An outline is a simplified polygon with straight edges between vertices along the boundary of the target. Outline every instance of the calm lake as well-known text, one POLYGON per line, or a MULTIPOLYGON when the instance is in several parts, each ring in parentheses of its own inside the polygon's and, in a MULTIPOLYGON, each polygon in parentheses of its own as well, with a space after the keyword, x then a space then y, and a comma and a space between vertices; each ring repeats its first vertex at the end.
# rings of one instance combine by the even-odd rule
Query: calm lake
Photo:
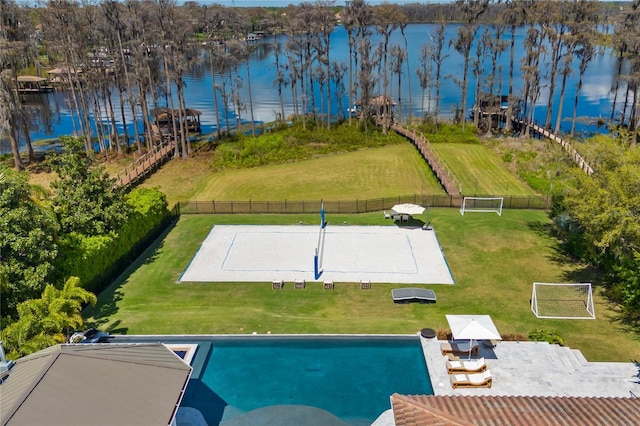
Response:
MULTIPOLYGON (((609 50, 601 49, 591 62, 584 78, 578 109, 579 124, 577 128, 583 135, 607 129, 597 129, 595 122, 600 116, 606 120, 610 117, 617 60, 611 54, 609 50)), ((279 47, 281 64, 285 59, 283 46, 287 40, 286 36, 270 36, 257 41, 249 62, 253 103, 254 119, 258 122, 272 122, 281 109, 276 84, 275 49, 279 47)), ((33 141, 74 134, 74 127, 66 92, 58 91, 53 93, 28 96, 25 100, 30 119, 30 134, 33 141)), ((416 72, 420 65, 420 53, 422 45, 436 32, 437 24, 409 24, 405 30, 408 46, 409 73, 405 62, 402 78, 401 111, 404 121, 411 115, 421 116, 422 92, 416 72)), ((200 110, 203 133, 215 132, 215 110, 213 106, 212 81, 207 53, 203 50, 199 63, 194 66, 185 77, 187 107, 200 110)), ((456 109, 461 107, 461 90, 451 78, 443 78, 441 85, 440 102, 440 116, 452 117, 456 109)), ((446 58, 443 65, 443 76, 454 76, 461 78, 463 59, 448 42, 456 37, 457 25, 451 24, 446 27, 446 58)), ((340 26, 332 32, 330 60, 344 61, 347 66, 349 53, 346 29, 340 26)), ((562 127, 565 132, 570 130, 573 104, 578 76, 575 71, 569 78, 564 102, 562 127)), ((515 94, 520 96, 522 87, 520 60, 525 53, 522 42, 526 31, 521 30, 517 35, 516 52, 515 94)), ((509 58, 507 50, 498 61, 502 76, 503 94, 507 93, 509 58)), ((548 95, 544 88, 535 108, 536 121, 544 122, 548 95)), ((348 97, 340 100, 332 99, 331 115, 347 114, 348 97)), ((293 113, 291 88, 285 87, 283 92, 286 116, 293 113)), ((474 103, 475 79, 470 75, 467 105, 469 109, 474 103)), ((404 47, 404 40, 400 31, 395 31, 389 44, 404 47)), ((392 95, 397 100, 397 76, 390 76, 392 95)), ((433 99, 426 94, 423 108, 434 108, 433 99)), ((8 141, 3 139, 0 143, 0 152, 10 152, 8 141)), ((245 92, 244 101, 248 108, 247 81, 242 85, 245 92)), ((246 67, 241 65, 238 72, 246 80, 246 67)), ((251 117, 248 109, 241 116, 243 123, 251 117)), ((237 119, 232 112, 228 112, 231 127, 237 119)), ((114 91, 114 107, 120 104, 114 91)), ((376 46, 379 39, 374 35, 372 46, 376 46)), ((138 125, 142 129, 142 119, 136 116, 138 125)), ((382 87, 376 87, 375 92, 382 94, 382 87)), ((624 94, 622 90, 618 97, 618 105, 624 94)), ((221 127, 226 122, 221 113, 221 127)), ((559 97, 559 85, 554 96, 559 97)), ((131 115, 126 120, 133 123, 131 115)), ((487 61, 486 70, 491 66, 487 61)), ((348 73, 344 79, 348 83, 348 73)))

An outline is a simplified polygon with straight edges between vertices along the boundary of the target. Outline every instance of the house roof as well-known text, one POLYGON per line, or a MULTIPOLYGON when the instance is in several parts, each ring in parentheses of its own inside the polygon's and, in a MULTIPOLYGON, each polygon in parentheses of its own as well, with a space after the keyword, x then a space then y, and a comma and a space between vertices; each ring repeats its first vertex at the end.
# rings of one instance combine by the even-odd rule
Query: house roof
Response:
POLYGON ((392 394, 391 400, 396 426, 415 425, 467 426, 474 425, 511 425, 515 424, 532 425, 577 425, 588 426, 620 424, 633 424, 640 416, 640 398, 551 397, 473 396, 446 396, 408 395, 392 394))
POLYGON ((169 349, 159 344, 97 344, 57 345, 17 360, 6 379, 0 385, 0 417, 3 425, 30 425, 39 424, 60 425, 171 424, 191 374, 191 368, 169 349))

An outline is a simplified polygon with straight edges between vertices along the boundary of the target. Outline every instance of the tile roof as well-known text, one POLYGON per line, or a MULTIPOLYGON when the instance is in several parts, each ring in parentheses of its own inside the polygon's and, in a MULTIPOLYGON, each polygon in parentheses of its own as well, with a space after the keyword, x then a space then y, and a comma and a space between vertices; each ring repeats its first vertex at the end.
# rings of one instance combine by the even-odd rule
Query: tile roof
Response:
POLYGON ((170 424, 174 416, 191 373, 191 368, 162 344, 89 344, 85 345, 57 345, 17 360, 9 375, 0 385, 0 425, 29 425, 40 424, 57 425, 170 424))
POLYGON ((580 397, 523 397, 501 396, 460 396, 408 395, 392 394, 391 400, 396 426, 423 425, 456 426, 481 425, 485 426, 500 425, 579 425, 583 426, 636 425, 640 416, 640 398, 602 398, 580 397))

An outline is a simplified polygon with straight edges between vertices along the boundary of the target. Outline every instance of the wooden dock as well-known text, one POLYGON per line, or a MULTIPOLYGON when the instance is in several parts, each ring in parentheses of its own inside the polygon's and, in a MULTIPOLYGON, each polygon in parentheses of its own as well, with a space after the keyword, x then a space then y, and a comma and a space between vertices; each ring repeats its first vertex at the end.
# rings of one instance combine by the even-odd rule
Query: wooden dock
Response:
POLYGON ((436 176, 442 186, 449 196, 457 197, 461 197, 461 193, 459 187, 459 182, 454 174, 439 156, 430 143, 422 133, 405 125, 398 123, 393 123, 391 127, 394 131, 410 140, 414 144, 436 176))
MULTIPOLYGON (((535 124, 529 124, 530 129, 535 133, 559 144, 569 154, 570 154, 574 162, 585 172, 590 175, 594 172, 593 168, 588 163, 569 142, 564 140, 558 136, 543 128, 535 124)), ((522 127, 528 125, 522 121, 517 121, 522 127)))
POLYGON ((129 190, 136 184, 144 180, 148 175, 154 171, 167 160, 174 153, 175 147, 175 142, 171 140, 167 140, 143 155, 123 170, 116 175, 115 187, 124 187, 129 190))

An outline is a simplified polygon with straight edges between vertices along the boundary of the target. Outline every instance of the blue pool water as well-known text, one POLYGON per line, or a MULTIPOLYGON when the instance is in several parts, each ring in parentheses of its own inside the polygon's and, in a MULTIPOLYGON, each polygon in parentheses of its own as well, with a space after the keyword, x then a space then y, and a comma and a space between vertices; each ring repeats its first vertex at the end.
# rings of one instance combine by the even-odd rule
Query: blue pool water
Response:
POLYGON ((214 340, 210 345, 199 345, 194 365, 206 358, 200 372, 194 366, 194 373, 181 405, 196 408, 201 411, 209 425, 216 425, 221 420, 259 408, 278 405, 299 405, 315 407, 329 412, 346 422, 354 424, 369 424, 390 407, 389 396, 396 392, 403 394, 433 394, 419 338, 364 339, 358 338, 343 338, 267 339, 257 336, 240 340, 214 340))

